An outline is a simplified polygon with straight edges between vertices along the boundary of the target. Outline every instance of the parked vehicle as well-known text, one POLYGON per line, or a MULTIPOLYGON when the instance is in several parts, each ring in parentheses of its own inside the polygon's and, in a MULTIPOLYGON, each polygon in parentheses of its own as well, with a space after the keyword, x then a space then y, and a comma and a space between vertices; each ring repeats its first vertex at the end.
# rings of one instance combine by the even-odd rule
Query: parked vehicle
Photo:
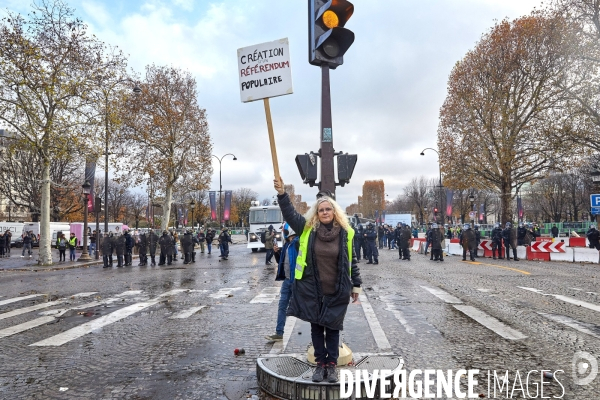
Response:
POLYGON ((279 246, 282 247, 282 242, 283 218, 279 207, 276 201, 269 205, 260 206, 258 201, 253 201, 249 211, 249 219, 250 225, 248 231, 248 243, 247 248, 251 249, 252 252, 256 252, 265 247, 261 240, 261 234, 268 229, 269 225, 272 225, 277 233, 276 238, 279 246))
POLYGON ((21 235, 23 231, 24 222, 14 222, 0 221, 0 231, 3 232, 10 231, 12 235, 11 240, 11 247, 21 247, 22 245, 21 235))

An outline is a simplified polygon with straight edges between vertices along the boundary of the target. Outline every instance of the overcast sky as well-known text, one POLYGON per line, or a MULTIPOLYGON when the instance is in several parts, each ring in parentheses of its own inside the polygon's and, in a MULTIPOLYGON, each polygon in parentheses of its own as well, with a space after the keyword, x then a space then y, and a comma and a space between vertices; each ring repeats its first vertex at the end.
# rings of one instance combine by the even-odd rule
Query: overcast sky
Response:
MULTIPOLYGON (((263 102, 242 103, 240 99, 236 52, 240 48, 285 37, 289 38, 294 93, 270 100, 281 173, 284 182, 294 184, 296 191, 311 205, 317 190, 303 185, 294 161, 295 155, 318 150, 320 122, 320 69, 309 64, 307 58, 307 0, 226 0, 220 1, 188 0, 96 0, 66 0, 97 36, 106 43, 120 47, 129 57, 129 66, 141 74, 147 64, 171 65, 191 71, 197 79, 200 105, 206 109, 215 155, 236 154, 238 161, 226 157, 222 163, 223 190, 247 187, 258 192, 260 200, 275 194, 272 184, 273 174, 263 102)), ((351 183, 337 190, 337 197, 343 207, 356 201, 365 180, 383 179, 388 198, 396 198, 411 178, 422 175, 438 177, 437 155, 433 152, 418 155, 424 147, 435 147, 439 110, 445 98, 447 79, 453 66, 496 21, 507 17, 511 19, 530 13, 540 0, 354 0, 355 12, 346 27, 355 33, 355 41, 344 57, 344 65, 330 72, 333 121, 333 142, 335 150, 358 154, 358 161, 351 183)), ((0 0, 2 7, 23 13, 29 12, 27 0, 0 0)), ((215 159, 211 190, 219 190, 219 166, 215 159)))

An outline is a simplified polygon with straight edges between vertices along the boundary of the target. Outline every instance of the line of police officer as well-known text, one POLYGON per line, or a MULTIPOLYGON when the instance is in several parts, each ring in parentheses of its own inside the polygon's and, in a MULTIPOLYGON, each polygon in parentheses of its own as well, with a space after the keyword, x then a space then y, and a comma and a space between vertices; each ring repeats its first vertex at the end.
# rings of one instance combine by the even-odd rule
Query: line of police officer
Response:
MULTIPOLYGON (((156 259, 155 259, 157 247, 160 247, 159 266, 168 265, 172 265, 172 262, 177 260, 174 256, 176 242, 173 233, 165 230, 160 238, 151 230, 148 235, 143 231, 139 236, 137 242, 139 252, 140 266, 146 266, 148 262, 148 249, 151 261, 151 266, 156 266, 156 259)), ((117 255, 117 267, 132 266, 132 254, 134 241, 129 231, 125 230, 121 236, 115 236, 112 232, 105 234, 100 247, 102 251, 104 268, 111 268, 113 265, 113 251, 117 255)), ((198 238, 193 236, 192 231, 188 229, 180 239, 181 248, 184 255, 184 264, 195 263, 195 256, 194 245, 198 242, 198 238)))

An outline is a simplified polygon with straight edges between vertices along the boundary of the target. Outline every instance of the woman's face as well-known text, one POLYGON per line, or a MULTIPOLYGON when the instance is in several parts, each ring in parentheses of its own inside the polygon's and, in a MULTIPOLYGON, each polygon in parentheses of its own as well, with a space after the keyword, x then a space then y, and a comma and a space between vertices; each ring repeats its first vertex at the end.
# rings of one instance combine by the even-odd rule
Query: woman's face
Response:
POLYGON ((318 205, 318 209, 317 210, 320 223, 327 224, 333 222, 334 218, 334 213, 332 205, 327 201, 324 201, 318 205))

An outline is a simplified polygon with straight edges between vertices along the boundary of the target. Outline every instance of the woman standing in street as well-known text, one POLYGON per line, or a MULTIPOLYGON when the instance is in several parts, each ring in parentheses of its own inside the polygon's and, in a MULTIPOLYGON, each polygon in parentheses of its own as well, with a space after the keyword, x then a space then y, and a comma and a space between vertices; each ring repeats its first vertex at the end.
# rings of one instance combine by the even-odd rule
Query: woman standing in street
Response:
POLYGON ((361 280, 356 258, 352 251, 354 232, 340 206, 331 197, 321 196, 303 217, 294 208, 284 188, 284 184, 281 178, 276 178, 273 183, 278 195, 278 202, 284 219, 294 231, 300 234, 298 255, 291 298, 287 314, 311 323, 311 335, 317 367, 312 377, 313 382, 320 382, 327 378, 328 382, 333 383, 338 381, 336 366, 339 354, 339 339, 350 298, 356 301, 361 290, 361 280))

